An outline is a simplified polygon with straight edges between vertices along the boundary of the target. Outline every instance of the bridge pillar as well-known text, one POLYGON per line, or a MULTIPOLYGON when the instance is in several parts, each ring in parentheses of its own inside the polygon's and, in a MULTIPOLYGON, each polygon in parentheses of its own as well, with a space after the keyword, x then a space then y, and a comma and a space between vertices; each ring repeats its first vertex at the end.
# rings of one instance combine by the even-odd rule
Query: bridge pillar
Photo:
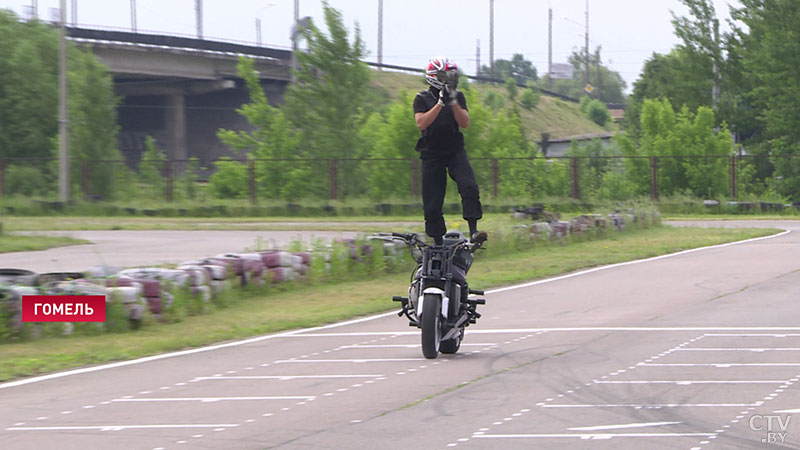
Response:
POLYGON ((167 94, 166 128, 167 142, 167 159, 172 160, 185 160, 188 158, 187 137, 186 112, 185 105, 185 94, 167 94))

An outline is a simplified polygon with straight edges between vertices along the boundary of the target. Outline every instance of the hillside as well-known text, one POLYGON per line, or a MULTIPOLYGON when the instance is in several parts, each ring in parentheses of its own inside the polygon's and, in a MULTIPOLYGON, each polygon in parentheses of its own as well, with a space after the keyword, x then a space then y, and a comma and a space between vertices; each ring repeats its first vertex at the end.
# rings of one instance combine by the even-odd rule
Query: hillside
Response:
MULTIPOLYGON (((550 133, 551 139, 563 138, 573 136, 617 131, 617 127, 614 123, 602 128, 593 122, 580 111, 577 103, 565 101, 552 97, 542 95, 539 104, 532 110, 528 110, 519 105, 523 127, 528 138, 538 141, 543 132, 550 133)), ((372 85, 378 88, 384 88, 394 99, 401 91, 414 92, 424 89, 427 85, 421 75, 414 75, 403 73, 373 70, 372 85)), ((495 91, 506 99, 506 105, 510 106, 505 88, 500 86, 472 83, 472 87, 477 90, 482 98, 490 91, 495 91)))

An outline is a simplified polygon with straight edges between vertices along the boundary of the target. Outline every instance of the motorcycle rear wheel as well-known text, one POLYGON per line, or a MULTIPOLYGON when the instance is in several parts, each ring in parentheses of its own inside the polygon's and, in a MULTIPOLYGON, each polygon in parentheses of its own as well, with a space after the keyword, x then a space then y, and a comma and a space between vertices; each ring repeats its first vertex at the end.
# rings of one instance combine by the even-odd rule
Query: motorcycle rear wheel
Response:
POLYGON ((441 310, 440 300, 440 296, 432 294, 425 294, 423 304, 421 341, 423 354, 427 359, 435 359, 438 355, 440 349, 441 327, 440 308, 441 310))

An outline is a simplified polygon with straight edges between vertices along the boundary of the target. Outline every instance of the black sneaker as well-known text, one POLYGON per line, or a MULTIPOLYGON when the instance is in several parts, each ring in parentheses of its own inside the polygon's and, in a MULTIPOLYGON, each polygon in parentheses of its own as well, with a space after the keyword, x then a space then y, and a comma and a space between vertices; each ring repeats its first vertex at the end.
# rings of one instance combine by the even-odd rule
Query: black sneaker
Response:
POLYGON ((486 231, 477 231, 472 235, 471 240, 471 242, 481 244, 485 242, 488 238, 488 235, 486 231))

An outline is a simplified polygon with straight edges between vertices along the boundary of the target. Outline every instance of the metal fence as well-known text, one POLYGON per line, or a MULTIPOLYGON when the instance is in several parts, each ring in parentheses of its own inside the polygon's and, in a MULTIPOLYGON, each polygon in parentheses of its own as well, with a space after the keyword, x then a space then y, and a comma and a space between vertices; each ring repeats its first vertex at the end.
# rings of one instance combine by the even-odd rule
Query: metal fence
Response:
MULTIPOLYGON (((70 172, 73 195, 92 200, 138 198, 170 202, 197 198, 204 189, 206 197, 245 198, 254 204, 260 199, 290 199, 300 197, 336 200, 374 195, 384 191, 396 197, 419 198, 421 190, 420 160, 416 158, 344 159, 227 159, 211 161, 189 160, 144 160, 135 163, 121 160, 70 160, 70 172), (208 183, 215 173, 221 178, 215 183, 208 183)), ((628 197, 648 195, 656 201, 661 196, 679 193, 674 186, 679 178, 686 184, 688 179, 708 192, 693 192, 696 197, 722 196, 734 200, 743 195, 764 193, 781 181, 780 177, 766 177, 778 163, 800 166, 800 156, 775 157, 736 155, 732 156, 691 156, 472 158, 472 164, 483 195, 495 198, 521 196, 558 196, 586 199, 594 197, 628 197)), ((0 158, 0 196, 17 195, 46 197, 57 192, 57 159, 35 158, 0 158)))

